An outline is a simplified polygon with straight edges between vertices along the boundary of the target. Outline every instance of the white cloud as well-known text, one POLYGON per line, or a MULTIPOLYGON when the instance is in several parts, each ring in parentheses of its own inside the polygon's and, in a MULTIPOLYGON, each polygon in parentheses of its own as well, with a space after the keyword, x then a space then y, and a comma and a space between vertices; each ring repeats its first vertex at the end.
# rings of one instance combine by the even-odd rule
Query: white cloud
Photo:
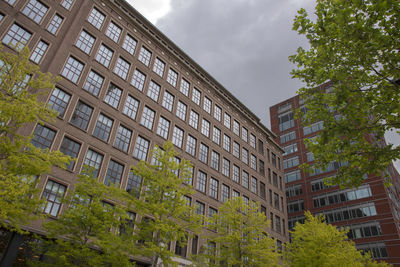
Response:
POLYGON ((126 1, 136 9, 151 22, 156 25, 157 20, 162 17, 164 16, 170 11, 171 7, 171 1, 169 0, 128 0, 126 1))

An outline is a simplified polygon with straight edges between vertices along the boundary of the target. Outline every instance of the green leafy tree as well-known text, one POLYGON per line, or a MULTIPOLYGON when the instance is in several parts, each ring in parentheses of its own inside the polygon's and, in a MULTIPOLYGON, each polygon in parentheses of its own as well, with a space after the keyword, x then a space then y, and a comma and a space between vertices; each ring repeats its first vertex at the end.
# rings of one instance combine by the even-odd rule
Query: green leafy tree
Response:
POLYGON ((37 266, 134 266, 130 256, 135 254, 135 240, 133 236, 133 228, 134 218, 130 217, 128 212, 129 208, 122 203, 127 203, 130 197, 127 192, 114 186, 107 186, 99 182, 90 175, 80 175, 74 189, 63 201, 63 205, 69 207, 65 212, 61 214, 57 220, 52 220, 44 223, 43 227, 47 234, 45 239, 36 246, 36 252, 40 255, 41 261, 33 261, 30 265, 37 266))
POLYGON ((199 266, 268 266, 279 266, 280 253, 278 253, 275 241, 267 235, 266 231, 269 226, 266 216, 262 213, 260 213, 257 205, 253 203, 249 205, 244 202, 242 198, 236 197, 226 202, 219 207, 219 212, 208 220, 208 227, 215 232, 208 236, 208 246, 206 245, 205 250, 199 257, 197 264, 199 266), (215 246, 209 244, 220 244, 217 252, 215 246))
POLYGON ((316 17, 310 18, 304 9, 299 10, 292 28, 309 40, 310 49, 298 48, 297 53, 289 57, 290 61, 296 64, 299 68, 292 71, 292 76, 306 82, 306 87, 300 89, 299 93, 305 101, 308 110, 305 119, 305 125, 324 120, 324 128, 319 137, 307 147, 313 153, 318 163, 316 167, 325 167, 332 161, 345 163, 331 183, 346 186, 358 186, 363 182, 365 173, 379 174, 387 168, 391 161, 400 158, 400 148, 392 145, 384 145, 384 134, 388 131, 395 131, 399 135, 400 119, 400 40, 400 1, 396 0, 375 1, 371 0, 317 0, 315 11, 316 17), (318 86, 328 81, 332 82, 329 93, 324 93, 318 86))
POLYGON ((184 243, 187 237, 197 232, 201 229, 201 219, 193 213, 185 197, 194 194, 190 186, 186 185, 191 176, 191 165, 189 161, 182 159, 178 163, 176 160, 177 153, 175 152, 171 142, 165 142, 162 149, 156 147, 153 152, 153 163, 142 161, 132 169, 134 175, 140 176, 143 180, 142 186, 144 187, 141 198, 137 199, 133 194, 132 198, 136 212, 141 215, 142 219, 137 225, 136 236, 139 241, 139 254, 148 257, 152 258, 152 266, 157 266, 160 260, 163 262, 164 266, 175 266, 178 264, 172 260, 173 254, 169 248, 169 244, 174 241, 179 240, 184 243))
POLYGON ((369 254, 364 255, 356 249, 354 242, 350 241, 347 236, 347 231, 344 229, 338 229, 333 225, 325 223, 322 215, 314 217, 308 210, 305 214, 306 220, 304 224, 297 223, 292 232, 291 231, 292 242, 287 244, 284 252, 286 263, 292 267, 300 267, 304 266, 313 267, 334 267, 338 266, 349 267, 378 267, 391 266, 384 262, 378 263, 372 260, 369 254))
POLYGON ((31 144, 32 136, 26 136, 19 133, 20 128, 37 122, 42 123, 53 120, 57 114, 49 108, 46 103, 37 100, 40 95, 49 93, 54 88, 55 78, 50 74, 41 73, 38 66, 29 63, 29 48, 24 48, 15 53, 6 53, 0 45, 0 226, 22 232, 21 226, 29 222, 40 214, 33 213, 41 203, 36 191, 37 176, 50 171, 52 165, 63 167, 69 161, 69 157, 65 156, 60 151, 50 151, 37 148, 31 144))

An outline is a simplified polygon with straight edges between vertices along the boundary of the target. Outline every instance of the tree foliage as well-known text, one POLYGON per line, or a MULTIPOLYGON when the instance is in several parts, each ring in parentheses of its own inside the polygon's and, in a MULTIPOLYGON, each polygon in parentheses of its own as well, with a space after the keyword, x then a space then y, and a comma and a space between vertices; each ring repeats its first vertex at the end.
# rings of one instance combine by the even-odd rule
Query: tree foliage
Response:
POLYGON ((0 45, 0 226, 21 231, 21 225, 29 222, 39 214, 33 214, 40 202, 35 188, 38 176, 50 171, 51 166, 64 166, 70 158, 57 151, 50 151, 37 148, 30 143, 32 136, 21 135, 19 131, 21 127, 39 122, 42 123, 53 120, 57 114, 47 107, 46 103, 37 100, 40 95, 49 93, 50 89, 54 89, 55 77, 50 74, 45 74, 39 71, 39 67, 29 62, 29 48, 24 48, 15 53, 6 53, 0 45))
POLYGON ((344 229, 338 229, 333 225, 325 223, 322 215, 314 217, 308 210, 305 214, 306 220, 304 224, 298 222, 291 233, 292 243, 287 243, 285 251, 285 259, 288 266, 295 267, 309 266, 310 267, 334 267, 338 266, 349 267, 360 267, 389 266, 386 262, 378 263, 372 260, 369 254, 364 255, 356 249, 354 242, 350 241, 347 236, 347 231, 344 229))
POLYGON ((304 9, 299 10, 292 28, 309 40, 310 49, 298 48, 297 53, 289 57, 290 61, 298 65, 298 69, 292 70, 292 75, 306 83, 306 87, 300 89, 299 93, 305 101, 308 110, 305 119, 305 125, 324 120, 324 128, 319 137, 313 143, 309 142, 309 150, 313 152, 319 167, 323 167, 333 161, 345 163, 331 183, 347 186, 358 186, 363 182, 365 173, 379 174, 387 168, 391 161, 400 158, 400 148, 392 145, 384 146, 384 134, 388 131, 395 131, 399 134, 400 121, 399 117, 400 109, 400 1, 396 0, 317 0, 315 11, 316 18, 310 18, 304 9), (326 93, 317 86, 328 81, 332 82, 330 93, 326 93))

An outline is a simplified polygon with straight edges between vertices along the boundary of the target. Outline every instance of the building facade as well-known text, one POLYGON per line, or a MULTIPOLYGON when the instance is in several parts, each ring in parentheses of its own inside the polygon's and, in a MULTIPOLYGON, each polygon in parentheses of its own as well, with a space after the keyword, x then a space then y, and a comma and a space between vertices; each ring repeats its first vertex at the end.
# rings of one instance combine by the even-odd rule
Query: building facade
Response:
MULTIPOLYGON (((287 241, 287 214, 281 155, 282 151, 274 140, 276 136, 262 124, 258 118, 170 40, 126 2, 122 0, 39 0, 0 0, 0 36, 4 50, 13 51, 15 46, 26 45, 31 49, 31 62, 39 65, 42 72, 51 72, 62 77, 51 94, 42 98, 59 113, 57 121, 43 125, 28 125, 20 131, 34 136, 32 142, 35 146, 60 151, 78 160, 74 163, 69 164, 66 170, 54 168, 50 174, 41 176, 39 186, 42 190, 42 196, 47 202, 44 212, 56 217, 65 209, 54 196, 67 194, 85 164, 95 168, 95 175, 105 184, 116 183, 126 190, 140 191, 141 181, 130 173, 130 165, 136 165, 140 160, 151 161, 150 154, 155 145, 161 146, 167 140, 172 141, 181 158, 189 159, 194 166, 192 184, 196 192, 190 199, 197 212, 207 216, 215 213, 221 203, 232 197, 241 196, 246 202, 255 201, 260 203, 260 212, 265 213, 272 223, 270 234, 280 244, 287 241)), ((178 250, 183 263, 190 253, 197 253, 203 240, 188 240, 187 251, 178 250)), ((40 231, 34 225, 29 230, 40 231)))
MULTIPOLYGON (((316 169, 313 174, 302 171, 298 166, 304 163, 313 164, 314 160, 312 153, 308 152, 303 140, 311 138, 323 129, 323 121, 305 127, 300 120, 294 118, 294 110, 299 109, 305 109, 304 102, 298 95, 270 107, 271 130, 278 135, 276 140, 284 150, 283 159, 283 166, 285 175, 286 193, 288 204, 289 230, 293 228, 296 222, 304 222, 304 211, 308 210, 315 214, 324 214, 327 222, 342 227, 349 227, 349 237, 355 242, 358 249, 369 251, 376 260, 383 260, 400 267, 400 176, 393 166, 389 166, 387 171, 391 177, 393 185, 388 188, 384 187, 384 180, 383 176, 368 175, 364 183, 358 188, 340 190, 339 186, 327 187, 322 180, 326 177, 333 176, 340 167, 340 163, 333 162, 326 170, 316 169)), ((325 90, 329 87, 329 83, 321 85, 321 90, 325 90)))

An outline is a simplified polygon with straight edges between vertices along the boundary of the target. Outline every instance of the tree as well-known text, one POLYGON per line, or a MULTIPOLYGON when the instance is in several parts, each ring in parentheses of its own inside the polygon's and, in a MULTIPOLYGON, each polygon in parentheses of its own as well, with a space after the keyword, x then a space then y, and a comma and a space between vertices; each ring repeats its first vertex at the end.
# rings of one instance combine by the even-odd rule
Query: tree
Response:
POLYGON ((400 158, 400 146, 384 145, 384 134, 388 131, 395 131, 399 135, 400 119, 400 42, 400 2, 396 0, 375 1, 371 0, 318 0, 315 9, 316 18, 310 18, 304 9, 299 10, 292 28, 308 39, 310 47, 308 50, 300 47, 295 55, 289 57, 290 61, 298 65, 298 69, 292 70, 292 76, 306 82, 306 87, 300 89, 299 94, 306 101, 307 113, 304 119, 306 124, 320 121, 324 121, 324 128, 319 137, 308 144, 317 162, 317 167, 325 167, 332 162, 341 162, 343 166, 331 182, 344 186, 358 186, 363 182, 366 173, 381 175, 392 161, 400 158), (327 81, 331 83, 329 94, 317 87, 327 81))
POLYGON ((130 197, 126 191, 112 185, 108 186, 98 182, 93 176, 84 174, 79 177, 74 189, 62 203, 69 208, 56 220, 52 220, 44 223, 43 227, 47 234, 36 247, 36 251, 41 257, 42 261, 32 261, 31 265, 38 266, 135 266, 131 260, 131 256, 135 254, 135 240, 133 236, 133 224, 135 219, 129 211, 129 206, 125 206, 130 197))
POLYGON ((320 267, 340 266, 357 267, 389 266, 386 262, 378 263, 372 260, 369 254, 364 255, 356 249, 354 242, 350 241, 347 236, 347 231, 344 229, 338 229, 333 225, 325 223, 322 215, 314 217, 309 211, 305 212, 306 219, 304 224, 297 223, 291 233, 292 242, 287 244, 284 252, 286 263, 290 266, 295 267, 299 266, 320 267))
POLYGON ((226 202, 219 207, 219 212, 209 219, 208 227, 215 232, 208 236, 208 242, 213 245, 205 247, 205 252, 200 257, 199 267, 207 265, 211 266, 279 266, 280 253, 278 253, 275 241, 267 235, 266 231, 269 225, 265 215, 259 212, 259 206, 255 204, 248 205, 239 196, 226 202), (218 252, 216 252, 214 244, 220 244, 218 252), (205 260, 209 262, 206 265, 205 260))
POLYGON ((169 248, 169 244, 174 241, 187 242, 186 238, 201 229, 201 219, 194 215, 185 197, 194 194, 190 186, 186 185, 191 176, 191 165, 189 161, 182 159, 178 163, 176 159, 177 154, 174 150, 171 142, 164 142, 163 149, 156 147, 153 152, 153 164, 141 160, 132 170, 134 175, 140 176, 143 180, 142 186, 145 188, 142 193, 142 197, 138 199, 132 194, 132 198, 136 212, 141 215, 142 219, 137 226, 136 235, 139 242, 139 253, 143 256, 151 257, 152 261, 152 266, 157 266, 160 259, 165 266, 176 266, 177 264, 171 259, 174 255, 169 248))
POLYGON ((0 46, 0 227, 21 231, 21 225, 28 223, 34 218, 38 217, 39 213, 34 214, 40 203, 36 189, 37 177, 42 174, 50 171, 51 166, 63 167, 71 159, 58 151, 50 151, 37 148, 31 144, 32 136, 26 136, 19 133, 20 128, 37 122, 42 123, 53 120, 57 114, 49 108, 46 103, 38 101, 38 97, 43 94, 47 94, 50 90, 54 89, 55 77, 50 74, 40 73, 39 67, 29 62, 29 48, 24 48, 14 53, 3 52, 3 47, 0 46))

